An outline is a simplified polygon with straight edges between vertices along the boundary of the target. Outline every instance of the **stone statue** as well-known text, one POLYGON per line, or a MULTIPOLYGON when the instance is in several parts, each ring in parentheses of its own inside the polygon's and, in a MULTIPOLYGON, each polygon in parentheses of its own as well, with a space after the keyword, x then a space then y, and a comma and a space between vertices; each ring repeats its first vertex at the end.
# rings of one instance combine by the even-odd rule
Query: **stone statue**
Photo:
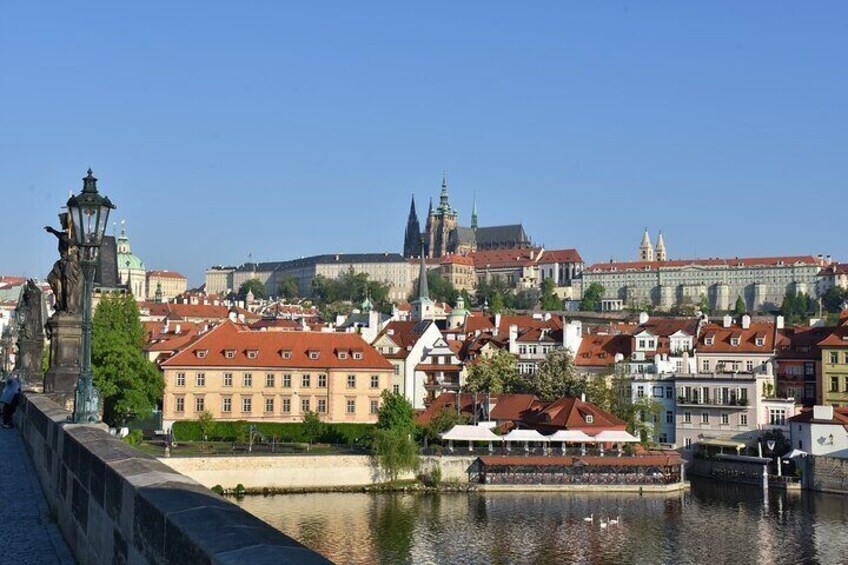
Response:
POLYGON ((81 310, 82 286, 82 275, 79 260, 79 252, 73 241, 69 219, 66 212, 59 215, 62 227, 62 232, 46 225, 44 230, 56 236, 58 240, 58 250, 61 258, 57 260, 47 278, 55 296, 55 312, 65 312, 69 314, 79 314, 81 310))
POLYGON ((17 339, 18 353, 16 360, 16 369, 23 384, 40 381, 42 360, 44 349, 43 295, 41 290, 33 279, 29 279, 23 288, 16 310, 16 315, 19 330, 17 339))

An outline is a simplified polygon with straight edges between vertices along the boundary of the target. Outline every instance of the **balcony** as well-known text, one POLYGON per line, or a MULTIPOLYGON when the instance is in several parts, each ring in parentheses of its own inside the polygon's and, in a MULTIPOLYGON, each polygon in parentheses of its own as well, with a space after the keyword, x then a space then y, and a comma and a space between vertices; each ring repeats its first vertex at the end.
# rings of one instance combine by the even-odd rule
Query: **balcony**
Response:
POLYGON ((677 401, 677 405, 681 407, 703 407, 716 408, 739 409, 746 409, 749 404, 747 398, 733 399, 732 398, 725 401, 719 401, 715 399, 708 399, 706 400, 694 398, 689 398, 682 396, 678 396, 677 401))

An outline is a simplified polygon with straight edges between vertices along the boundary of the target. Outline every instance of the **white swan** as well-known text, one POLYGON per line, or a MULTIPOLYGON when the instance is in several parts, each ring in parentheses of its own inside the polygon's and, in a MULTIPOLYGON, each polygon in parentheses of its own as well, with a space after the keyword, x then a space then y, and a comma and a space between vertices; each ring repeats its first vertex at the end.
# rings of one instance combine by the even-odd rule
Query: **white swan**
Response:
POLYGON ((593 522, 594 518, 594 514, 592 512, 589 517, 585 517, 582 519, 586 522, 593 522))
POLYGON ((599 524, 601 529, 606 529, 608 525, 608 523, 602 519, 601 518, 600 524, 599 524))
POLYGON ((609 524, 614 525, 615 525, 619 524, 620 520, 620 515, 619 515, 615 518, 610 518, 609 520, 609 524))

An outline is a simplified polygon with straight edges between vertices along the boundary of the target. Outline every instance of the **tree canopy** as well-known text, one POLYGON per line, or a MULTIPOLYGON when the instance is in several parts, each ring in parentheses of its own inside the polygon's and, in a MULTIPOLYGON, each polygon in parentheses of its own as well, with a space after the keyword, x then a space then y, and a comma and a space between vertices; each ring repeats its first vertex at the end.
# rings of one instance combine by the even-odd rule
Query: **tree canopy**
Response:
POLYGON ((788 325, 798 325, 804 323, 809 313, 810 299, 806 293, 794 293, 787 291, 784 296, 780 311, 784 317, 788 325))
POLYGON ((600 311, 601 301, 605 293, 605 288, 599 283, 593 282, 584 290, 580 308, 583 311, 600 311))
POLYGON ((331 279, 320 275, 315 276, 312 282, 311 297, 316 306, 323 312, 331 310, 340 310, 336 312, 329 311, 329 314, 340 313, 349 313, 351 308, 359 306, 367 297, 376 309, 382 312, 389 312, 391 308, 388 285, 370 279, 367 273, 356 273, 352 268, 335 279, 331 279), (347 305, 346 309, 340 305, 347 305))
POLYGON ((267 292, 264 284, 256 279, 249 279, 240 285, 237 295, 239 300, 245 300, 250 291, 256 299, 263 299, 267 298, 267 292))
POLYGON ((735 316, 741 316, 747 313, 747 307, 745 301, 742 296, 738 296, 735 303, 733 312, 735 316))
POLYGON ((555 293, 555 284, 552 278, 548 277, 542 282, 541 289, 541 309, 548 311, 552 311, 561 310, 563 305, 561 300, 555 293))
POLYGON ((585 388, 585 383, 577 374, 573 356, 568 349, 558 348, 550 351, 538 365, 535 373, 520 376, 520 384, 517 388, 522 392, 534 394, 544 401, 552 401, 564 397, 576 397, 583 393, 585 388))
POLYGON ((656 441, 659 433, 659 422, 662 415, 662 404, 658 401, 647 396, 638 399, 634 402, 632 395, 632 381, 627 374, 624 365, 617 365, 604 373, 588 378, 586 384, 586 396, 588 401, 626 422, 628 431, 641 439, 643 443, 650 441, 656 441))
POLYGON ((278 284, 277 293, 280 298, 289 299, 294 299, 299 297, 299 290, 297 280, 294 276, 286 276, 281 279, 278 284))
POLYGON ((477 362, 468 366, 468 373, 464 387, 465 392, 489 392, 497 394, 504 392, 515 392, 519 381, 517 361, 516 357, 508 351, 502 349, 495 352, 493 356, 488 358, 482 358, 477 362))
MULTIPOLYGON (((427 272, 427 279, 429 295, 432 300, 446 303, 452 306, 456 304, 459 293, 450 281, 442 276, 438 269, 432 269, 427 272)), ((417 276, 413 287, 415 290, 409 298, 410 303, 417 297, 418 281, 417 276)))
POLYGON ((412 434, 415 429, 415 424, 414 420, 415 414, 414 410, 411 404, 402 394, 393 392, 388 390, 384 390, 381 396, 382 401, 378 413, 377 429, 382 429, 400 431, 406 434, 412 434))
POLYGON ((823 293, 822 297, 822 306, 825 311, 829 313, 839 313, 842 309, 842 305, 848 301, 848 289, 844 289, 837 287, 832 287, 823 293))
POLYGON ((147 360, 142 349, 145 343, 144 330, 139 318, 139 310, 134 298, 128 294, 107 294, 102 297, 93 316, 92 339, 92 365, 95 384, 101 392, 105 423, 115 427, 124 425, 131 419, 149 414, 161 401, 164 388, 164 379, 155 364, 147 360))

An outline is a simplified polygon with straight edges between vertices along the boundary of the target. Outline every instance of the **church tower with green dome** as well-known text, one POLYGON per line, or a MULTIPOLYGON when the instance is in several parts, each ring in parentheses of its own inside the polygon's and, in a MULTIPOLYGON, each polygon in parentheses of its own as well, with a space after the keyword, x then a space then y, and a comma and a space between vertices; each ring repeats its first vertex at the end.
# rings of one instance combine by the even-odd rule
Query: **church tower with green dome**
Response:
POLYGON ((141 301, 146 299, 146 269, 141 259, 136 255, 132 253, 130 242, 126 232, 125 220, 121 220, 121 231, 117 241, 117 260, 119 284, 127 288, 132 293, 136 300, 141 301))

